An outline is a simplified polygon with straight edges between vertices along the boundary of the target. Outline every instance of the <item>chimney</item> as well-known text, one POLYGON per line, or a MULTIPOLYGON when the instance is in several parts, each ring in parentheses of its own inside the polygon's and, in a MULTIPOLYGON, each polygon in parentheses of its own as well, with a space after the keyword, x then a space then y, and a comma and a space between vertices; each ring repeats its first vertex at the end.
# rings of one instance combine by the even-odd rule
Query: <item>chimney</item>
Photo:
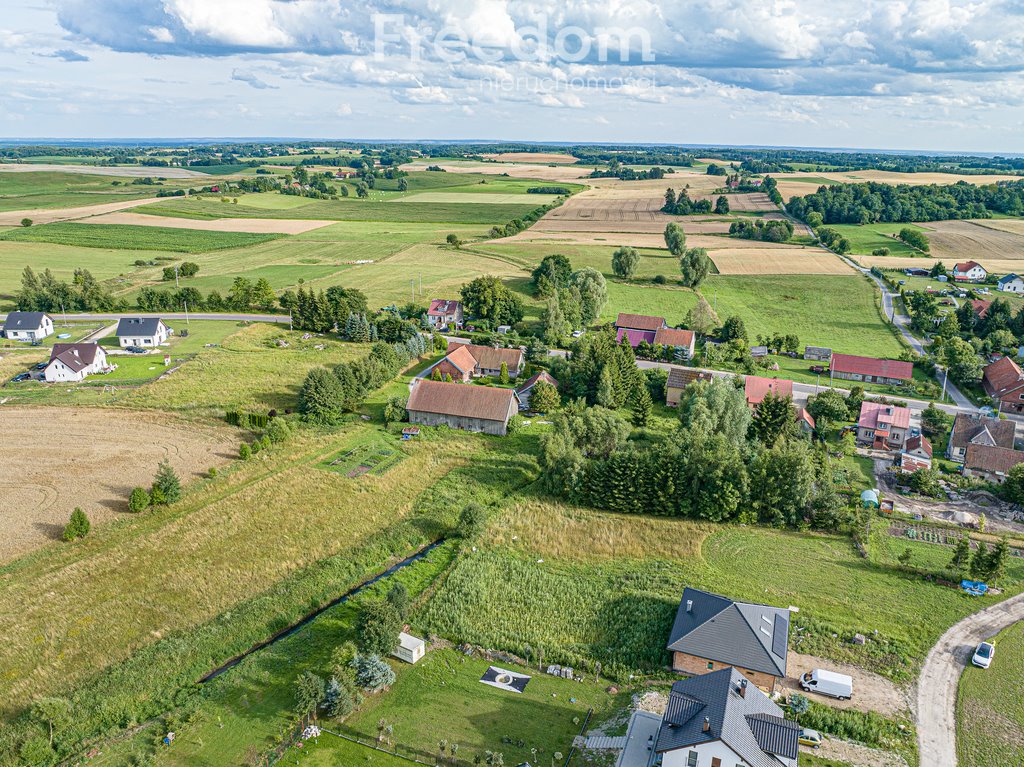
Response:
POLYGON ((746 691, 747 687, 747 681, 748 680, 744 679, 740 681, 739 688, 739 694, 741 698, 745 698, 746 691))
POLYGON ((686 603, 686 612, 691 614, 692 610, 693 602, 692 600, 687 600, 686 603))
POLYGON ((710 722, 709 717, 705 717, 704 719, 702 731, 705 733, 709 732, 710 728, 710 722))

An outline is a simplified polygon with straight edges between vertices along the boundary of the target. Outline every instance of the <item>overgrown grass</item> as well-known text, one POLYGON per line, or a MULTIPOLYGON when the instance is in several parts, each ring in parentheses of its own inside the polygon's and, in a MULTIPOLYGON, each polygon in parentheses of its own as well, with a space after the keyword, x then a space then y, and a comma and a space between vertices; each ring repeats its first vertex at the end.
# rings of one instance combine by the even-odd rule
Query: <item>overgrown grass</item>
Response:
POLYGON ((261 234, 242 232, 225 232, 159 227, 107 224, 54 223, 11 230, 0 234, 0 239, 21 242, 42 242, 64 245, 99 248, 164 251, 188 253, 201 253, 215 250, 253 245, 285 236, 278 234, 261 234))

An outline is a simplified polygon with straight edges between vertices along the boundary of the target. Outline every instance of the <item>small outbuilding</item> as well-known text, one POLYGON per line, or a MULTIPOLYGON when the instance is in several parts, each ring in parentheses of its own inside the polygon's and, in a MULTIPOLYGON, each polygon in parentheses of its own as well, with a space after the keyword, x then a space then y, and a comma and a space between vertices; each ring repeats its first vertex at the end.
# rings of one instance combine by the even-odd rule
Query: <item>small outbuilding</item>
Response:
POLYGON ((861 501, 864 509, 878 509, 880 505, 877 491, 869 489, 862 492, 861 495, 861 501))
POLYGON ((393 656, 401 660, 410 664, 415 664, 425 655, 425 640, 416 637, 404 632, 399 633, 399 644, 392 653, 393 656))

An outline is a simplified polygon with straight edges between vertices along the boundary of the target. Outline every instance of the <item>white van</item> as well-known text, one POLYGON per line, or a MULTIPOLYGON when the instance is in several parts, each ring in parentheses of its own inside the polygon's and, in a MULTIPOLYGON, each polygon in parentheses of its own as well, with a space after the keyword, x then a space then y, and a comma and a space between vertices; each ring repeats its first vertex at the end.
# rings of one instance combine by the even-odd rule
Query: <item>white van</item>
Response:
POLYGON ((852 697, 853 687, 852 677, 842 674, 821 669, 816 669, 804 674, 800 679, 800 687, 806 691, 815 692, 842 700, 845 700, 852 697))

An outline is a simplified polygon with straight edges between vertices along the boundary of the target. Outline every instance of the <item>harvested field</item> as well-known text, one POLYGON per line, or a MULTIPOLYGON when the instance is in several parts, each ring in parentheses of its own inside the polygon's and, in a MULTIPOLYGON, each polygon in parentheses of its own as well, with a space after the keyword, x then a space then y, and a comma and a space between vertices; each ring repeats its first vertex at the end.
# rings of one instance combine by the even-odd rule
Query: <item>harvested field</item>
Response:
POLYGON ((401 166, 403 170, 412 172, 425 171, 428 166, 437 166, 449 172, 460 173, 477 173, 487 175, 496 175, 507 174, 512 177, 550 181, 576 181, 588 175, 592 170, 578 166, 561 165, 554 167, 537 164, 505 164, 486 162, 456 160, 448 161, 425 161, 421 160, 401 166))
POLYGON ((754 193, 730 194, 725 196, 729 202, 730 210, 734 212, 778 212, 778 207, 773 204, 766 193, 758 192, 754 193))
MULTIPOLYGON (((786 247, 766 248, 764 243, 752 243, 759 247, 739 248, 728 248, 714 251, 710 255, 720 274, 725 275, 776 274, 802 274, 847 275, 852 274, 852 269, 837 256, 817 248, 786 247)), ((693 244, 698 247, 703 245, 693 244)))
POLYGON ((47 164, 26 163, 22 164, 8 163, 0 163, 0 172, 36 172, 47 171, 82 174, 140 178, 158 176, 164 178, 184 179, 207 176, 207 174, 183 168, 156 168, 144 166, 110 166, 47 164))
MULTIPOLYGON (((983 222, 969 221, 944 221, 919 224, 925 231, 931 246, 930 255, 943 259, 947 258, 961 260, 969 258, 981 261, 990 269, 989 259, 1005 260, 1024 259, 1024 231, 1015 232, 1011 229, 1002 229, 989 226, 991 222, 987 220, 983 222)), ((1024 224, 1024 222, 1013 220, 1006 220, 1005 225, 1024 224)), ((1020 268, 1019 263, 1015 268, 1020 268)))
POLYGON ((992 175, 967 175, 940 173, 901 173, 877 170, 860 170, 849 172, 824 172, 820 173, 798 172, 791 174, 772 174, 778 183, 778 189, 784 200, 788 200, 792 197, 813 193, 822 185, 849 183, 878 182, 882 183, 919 185, 928 184, 946 185, 964 181, 971 184, 982 185, 1008 180, 1020 180, 1020 176, 992 175))
POLYGON ((160 201, 158 198, 144 198, 142 199, 132 199, 116 202, 69 208, 47 209, 29 209, 13 211, 0 212, 0 226, 18 226, 23 218, 31 218, 36 225, 101 215, 154 203, 160 201))
POLYGON ((539 206, 548 204, 557 199, 557 195, 531 194, 532 195, 476 192, 423 192, 390 199, 389 202, 400 203, 404 202, 457 204, 462 203, 505 204, 526 204, 533 203, 539 206))
POLYGON ((59 537, 73 507, 82 507, 93 523, 108 520, 127 511, 127 498, 133 486, 149 486, 160 461, 167 458, 185 483, 232 458, 238 442, 235 429, 190 424, 167 414, 107 409, 2 407, 0 411, 0 431, 5 437, 0 443, 0 515, 5 533, 0 539, 0 562, 59 537))
MULTIPOLYGON (((937 261, 942 261, 951 271, 956 261, 961 261, 971 254, 963 254, 960 258, 948 257, 940 258, 930 257, 888 257, 856 255, 851 258, 866 267, 876 266, 882 269, 928 268, 937 261)), ((1024 259, 1007 259, 985 258, 982 262, 986 269, 997 274, 1002 274, 1020 271, 1024 265, 1024 259)))
POLYGON ((506 153, 483 155, 485 158, 499 162, 508 163, 552 163, 571 164, 579 162, 577 158, 567 154, 559 153, 529 152, 516 153, 514 152, 506 152, 506 153))
POLYGON ((299 234, 332 225, 334 221, 326 220, 279 219, 227 218, 211 220, 203 220, 146 215, 138 213, 114 212, 84 219, 79 223, 94 224, 111 224, 132 225, 225 232, 235 232, 269 234, 299 234))

